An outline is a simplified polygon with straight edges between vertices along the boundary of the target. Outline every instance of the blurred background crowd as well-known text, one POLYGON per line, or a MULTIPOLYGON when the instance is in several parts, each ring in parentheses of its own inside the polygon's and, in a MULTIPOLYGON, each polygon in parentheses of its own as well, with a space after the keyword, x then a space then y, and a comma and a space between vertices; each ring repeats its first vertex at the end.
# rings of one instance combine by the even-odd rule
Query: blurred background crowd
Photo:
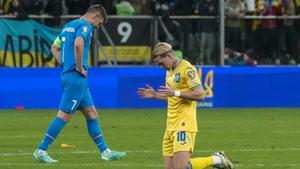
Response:
MULTIPOLYGON (((106 8, 109 15, 122 15, 126 16, 139 15, 144 15, 161 16, 163 23, 172 37, 166 35, 165 31, 159 31, 159 40, 164 41, 168 41, 174 45, 174 47, 182 52, 184 56, 194 63, 201 65, 210 65, 217 64, 218 60, 219 16, 219 0, 0 0, 0 14, 7 15, 20 19, 27 19, 29 15, 39 15, 44 14, 58 17, 55 19, 46 19, 42 21, 47 25, 53 27, 60 27, 62 23, 58 16, 65 15, 80 15, 84 13, 88 7, 92 4, 100 3, 106 8), (171 19, 170 16, 213 16, 212 18, 200 19, 171 19)), ((298 16, 300 13, 300 0, 225 0, 225 48, 225 63, 231 65, 278 65, 282 64, 287 65, 295 65, 300 63, 300 20, 296 18, 292 19, 287 16, 298 16), (250 19, 245 16, 283 16, 279 19, 250 19)))

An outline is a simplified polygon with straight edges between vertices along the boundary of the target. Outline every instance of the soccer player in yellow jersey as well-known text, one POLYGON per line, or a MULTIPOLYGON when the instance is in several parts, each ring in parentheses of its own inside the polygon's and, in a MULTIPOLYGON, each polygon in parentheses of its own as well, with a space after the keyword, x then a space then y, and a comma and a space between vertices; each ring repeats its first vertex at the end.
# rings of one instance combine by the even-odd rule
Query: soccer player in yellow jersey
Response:
POLYGON ((165 42, 160 42, 153 48, 153 59, 154 63, 167 70, 166 77, 166 85, 161 87, 156 91, 150 86, 146 84, 146 88, 138 88, 138 94, 143 98, 154 98, 163 100, 168 102, 168 110, 166 131, 164 135, 162 148, 164 160, 165 169, 203 169, 212 166, 221 169, 233 169, 233 163, 227 158, 223 152, 218 152, 209 157, 191 158, 194 146, 197 129, 196 110, 196 101, 205 99, 205 93, 195 67, 185 60, 176 57, 171 45, 165 42))

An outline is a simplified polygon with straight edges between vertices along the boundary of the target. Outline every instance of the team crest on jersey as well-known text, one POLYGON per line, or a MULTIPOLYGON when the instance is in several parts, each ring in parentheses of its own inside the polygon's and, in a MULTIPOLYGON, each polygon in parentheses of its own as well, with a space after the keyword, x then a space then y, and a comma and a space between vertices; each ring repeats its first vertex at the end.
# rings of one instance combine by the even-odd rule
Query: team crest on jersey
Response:
POLYGON ((180 76, 181 74, 180 73, 176 73, 174 78, 173 82, 179 83, 180 81, 180 76))
POLYGON ((88 27, 86 26, 83 27, 83 31, 85 34, 88 30, 88 27))
POLYGON ((188 72, 188 76, 192 79, 196 78, 195 77, 195 72, 196 71, 192 70, 188 72))

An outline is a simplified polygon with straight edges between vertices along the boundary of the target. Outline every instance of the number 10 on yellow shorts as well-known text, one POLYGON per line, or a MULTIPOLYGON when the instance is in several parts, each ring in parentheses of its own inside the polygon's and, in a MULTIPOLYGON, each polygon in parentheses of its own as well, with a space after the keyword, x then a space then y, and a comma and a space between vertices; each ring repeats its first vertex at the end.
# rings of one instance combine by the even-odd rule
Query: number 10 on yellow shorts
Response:
POLYGON ((164 135, 162 148, 163 156, 171 157, 177 152, 183 152, 181 151, 188 152, 193 152, 196 134, 195 132, 179 131, 166 131, 164 135))

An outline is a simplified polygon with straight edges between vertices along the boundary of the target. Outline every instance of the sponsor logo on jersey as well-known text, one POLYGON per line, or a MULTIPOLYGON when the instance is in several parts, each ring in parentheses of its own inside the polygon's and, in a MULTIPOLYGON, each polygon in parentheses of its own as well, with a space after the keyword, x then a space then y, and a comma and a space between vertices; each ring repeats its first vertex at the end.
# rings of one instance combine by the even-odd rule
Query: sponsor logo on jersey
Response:
POLYGON ((64 28, 62 32, 75 32, 75 29, 72 27, 68 27, 64 28))

